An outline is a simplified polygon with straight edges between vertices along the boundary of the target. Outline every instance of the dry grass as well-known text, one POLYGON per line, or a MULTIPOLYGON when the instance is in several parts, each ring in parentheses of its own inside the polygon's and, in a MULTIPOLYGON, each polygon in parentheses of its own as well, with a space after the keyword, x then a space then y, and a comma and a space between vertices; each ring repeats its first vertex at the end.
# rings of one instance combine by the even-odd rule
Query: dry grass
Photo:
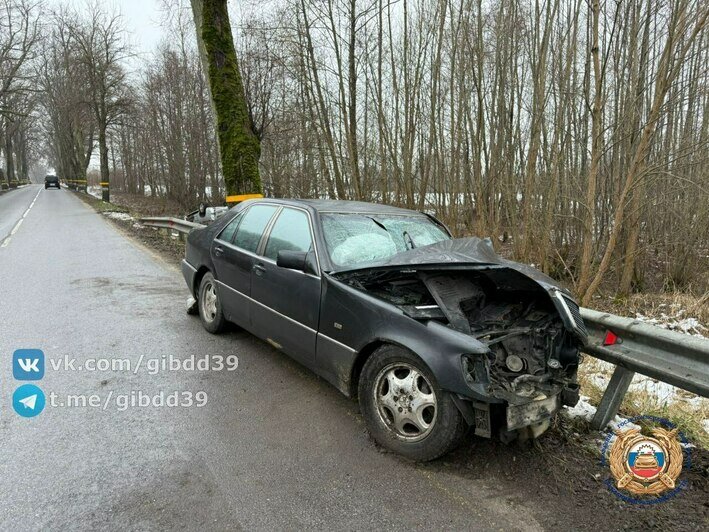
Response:
POLYGON ((601 297, 594 299, 591 308, 624 316, 635 317, 637 313, 652 318, 663 319, 663 315, 672 318, 682 319, 692 317, 697 319, 701 325, 709 329, 709 291, 700 296, 684 292, 671 292, 669 293, 641 293, 622 298, 601 297))

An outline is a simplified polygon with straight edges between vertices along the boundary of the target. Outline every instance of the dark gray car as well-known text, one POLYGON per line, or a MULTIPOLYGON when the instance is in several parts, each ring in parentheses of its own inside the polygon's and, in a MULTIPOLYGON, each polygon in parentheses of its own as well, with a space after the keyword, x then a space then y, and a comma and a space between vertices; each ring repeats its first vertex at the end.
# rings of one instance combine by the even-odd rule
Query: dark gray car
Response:
POLYGON ((369 203, 320 200, 260 200, 245 201, 208 227, 190 233, 181 271, 197 301, 201 319, 208 332, 219 333, 228 320, 246 329, 307 366, 350 397, 357 397, 370 432, 381 445, 416 460, 431 460, 451 450, 471 426, 477 435, 506 439, 540 436, 561 404, 574 405, 578 399, 577 371, 579 346, 585 339, 585 329, 575 299, 552 279, 528 266, 508 261, 496 255, 489 240, 474 238, 454 239, 444 225, 427 214, 369 203))
POLYGON ((55 175, 47 175, 45 178, 44 186, 46 190, 50 187, 54 187, 58 189, 60 189, 60 182, 59 178, 55 175))

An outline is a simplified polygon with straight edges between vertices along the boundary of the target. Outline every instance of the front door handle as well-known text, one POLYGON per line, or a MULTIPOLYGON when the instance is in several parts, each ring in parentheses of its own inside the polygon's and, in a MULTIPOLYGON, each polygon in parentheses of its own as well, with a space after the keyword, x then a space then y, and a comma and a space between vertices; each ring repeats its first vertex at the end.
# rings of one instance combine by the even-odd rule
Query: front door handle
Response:
POLYGON ((221 246, 217 246, 215 249, 215 254, 216 256, 220 256, 223 255, 224 251, 224 250, 221 246))
POLYGON ((261 276, 265 273, 266 269, 264 265, 260 263, 259 263, 255 265, 254 264, 253 270, 256 275, 261 276))

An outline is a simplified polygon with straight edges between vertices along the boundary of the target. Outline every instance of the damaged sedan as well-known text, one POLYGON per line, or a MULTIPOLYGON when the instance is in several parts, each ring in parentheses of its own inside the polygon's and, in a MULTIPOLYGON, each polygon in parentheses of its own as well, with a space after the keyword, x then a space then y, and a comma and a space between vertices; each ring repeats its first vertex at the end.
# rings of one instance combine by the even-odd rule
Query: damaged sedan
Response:
POLYGON ((206 330, 217 334, 230 321, 258 336, 317 373, 348 396, 357 398, 369 431, 379 444, 414 460, 431 460, 446 453, 458 444, 471 426, 477 435, 508 440, 541 436, 560 406, 577 404, 578 351, 587 336, 577 303, 566 289, 534 268, 498 257, 490 241, 476 238, 454 239, 446 227, 431 215, 369 203, 322 200, 282 200, 264 199, 244 202, 207 227, 190 233, 181 270, 197 302, 200 317, 206 330))

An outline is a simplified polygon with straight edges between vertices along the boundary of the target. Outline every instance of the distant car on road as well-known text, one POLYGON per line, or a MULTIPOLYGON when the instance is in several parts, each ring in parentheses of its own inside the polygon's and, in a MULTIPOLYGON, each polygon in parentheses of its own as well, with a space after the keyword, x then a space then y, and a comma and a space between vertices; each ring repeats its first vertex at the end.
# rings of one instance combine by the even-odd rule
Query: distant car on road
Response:
POLYGON ((45 177, 45 181, 44 186, 46 190, 50 187, 55 187, 60 190, 60 182, 59 178, 55 175, 48 175, 45 177))
POLYGON ((207 227, 190 232, 181 270, 196 300, 203 325, 210 333, 219 333, 230 320, 293 357, 351 397, 357 397, 369 431, 381 445, 415 460, 431 460, 453 449, 471 425, 478 435, 509 440, 519 437, 537 437, 548 428, 551 418, 562 404, 575 405, 578 399, 578 348, 587 336, 574 297, 550 278, 531 267, 500 258, 489 241, 476 238, 454 239, 443 223, 423 213, 361 202, 262 199, 243 202, 207 227))

